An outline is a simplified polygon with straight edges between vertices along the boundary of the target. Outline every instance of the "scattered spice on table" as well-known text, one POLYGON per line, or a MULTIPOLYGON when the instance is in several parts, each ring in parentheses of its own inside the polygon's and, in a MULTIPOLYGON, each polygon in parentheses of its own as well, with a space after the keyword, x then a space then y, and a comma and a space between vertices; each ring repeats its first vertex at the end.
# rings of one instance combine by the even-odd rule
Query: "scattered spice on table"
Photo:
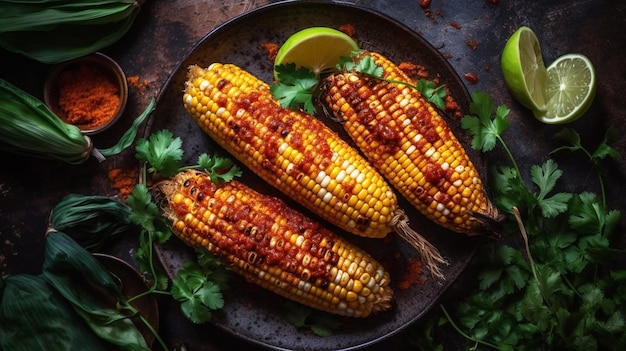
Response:
POLYGON ((137 182, 137 169, 133 168, 123 169, 125 168, 114 168, 107 171, 108 179, 111 181, 113 189, 117 190, 121 199, 125 201, 130 194, 133 190, 137 182))
POLYGON ((144 89, 148 87, 149 87, 149 82, 146 80, 141 80, 139 76, 137 75, 133 75, 135 76, 131 76, 127 77, 127 81, 129 85, 134 87, 138 89, 142 97, 145 94, 144 89))
POLYGON ((465 44, 471 48, 472 50, 476 50, 478 46, 478 42, 477 41, 472 39, 469 39, 465 41, 465 44))
POLYGON ((465 80, 469 83, 471 84, 475 84, 478 83, 478 77, 475 73, 471 72, 464 74, 464 76, 465 80))
POLYGON ((76 69, 69 69, 60 73, 59 78, 59 106, 64 115, 67 122, 83 128, 94 128, 103 125, 113 117, 117 111, 121 103, 119 88, 102 72, 98 69, 84 64, 79 64, 76 69))
POLYGON ((454 28, 457 29, 461 29, 462 27, 463 26, 459 23, 455 21, 452 21, 448 23, 454 28))

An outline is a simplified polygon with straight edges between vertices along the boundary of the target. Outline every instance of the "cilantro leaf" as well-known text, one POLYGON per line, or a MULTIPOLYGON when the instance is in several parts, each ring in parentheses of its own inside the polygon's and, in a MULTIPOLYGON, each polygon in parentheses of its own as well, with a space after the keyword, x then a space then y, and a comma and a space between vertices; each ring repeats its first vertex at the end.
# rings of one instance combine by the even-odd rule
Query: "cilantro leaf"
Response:
POLYGON ((186 317, 193 322, 199 324, 207 322, 212 318, 212 311, 222 308, 224 304, 222 293, 218 285, 211 281, 206 279, 206 276, 199 265, 195 262, 189 261, 184 263, 177 276, 173 281, 171 292, 174 299, 181 302, 181 310, 186 317))
POLYGON ((619 159, 620 155, 617 150, 610 146, 610 143, 614 142, 618 137, 618 130, 615 128, 609 128, 606 132, 603 140, 597 148, 592 155, 592 160, 596 163, 608 157, 615 159, 619 159))
POLYGON ((287 301, 285 305, 286 306, 287 320, 297 328, 309 328, 315 334, 322 337, 332 336, 336 330, 340 328, 342 324, 340 319, 336 318, 336 316, 328 315, 304 305, 291 301, 287 301))
POLYGON ((130 220, 134 223, 151 232, 155 232, 156 228, 154 223, 155 219, 160 218, 161 216, 159 209, 153 201, 151 196, 145 184, 137 184, 130 195, 128 197, 126 201, 131 209, 130 220))
POLYGON ((158 270, 153 263, 153 257, 152 248, 154 242, 165 243, 173 235, 166 221, 153 201, 148 189, 144 184, 137 184, 127 199, 126 202, 132 210, 129 217, 132 223, 136 224, 142 228, 139 238, 139 247, 135 254, 140 270, 151 277, 154 281, 151 290, 167 288, 169 279, 162 270, 158 270))
POLYGON ((313 94, 315 89, 319 83, 319 79, 314 72, 305 67, 299 67, 297 70, 295 63, 275 65, 278 81, 270 86, 270 92, 280 103, 282 107, 294 110, 304 109, 308 113, 312 114, 316 112, 313 102, 313 94))
POLYGON ((430 102, 436 106, 439 110, 445 110, 445 100, 446 93, 444 85, 437 87, 433 81, 428 80, 421 78, 423 79, 419 79, 417 86, 417 90, 430 102))
POLYGON ((223 157, 210 157, 208 154, 204 153, 199 156, 197 168, 200 168, 209 174, 212 182, 216 184, 220 184, 231 181, 234 177, 238 177, 242 175, 242 171, 234 163, 231 159, 223 157))
POLYGON ((533 181, 539 188, 539 192, 537 195, 537 202, 542 211, 542 215, 547 218, 551 218, 566 211, 567 211, 567 203, 572 196, 572 194, 566 193, 558 193, 552 196, 548 197, 548 195, 553 189, 557 180, 562 176, 562 171, 558 169, 558 165, 552 159, 548 159, 541 167, 535 165, 531 167, 531 176, 533 181))
MULTIPOLYGON (((384 72, 383 67, 377 65, 371 56, 368 55, 361 58, 356 63, 350 58, 341 59, 336 67, 340 71, 355 71, 376 78, 382 78, 384 72)), ((352 55, 354 57, 354 54, 358 54, 358 51, 352 55)))
POLYGON ((556 138, 568 143, 553 150, 552 153, 563 150, 576 151, 582 151, 586 153, 594 164, 596 164, 600 161, 608 157, 618 159, 620 155, 617 150, 610 146, 611 141, 612 142, 616 140, 618 131, 614 128, 608 128, 606 132, 603 140, 594 152, 590 153, 582 144, 579 134, 574 130, 570 128, 565 128, 555 134, 555 138, 556 138))
POLYGON ((509 122, 507 116, 510 110, 504 106, 500 106, 496 111, 493 120, 491 117, 495 104, 488 94, 477 90, 472 96, 472 101, 470 104, 470 112, 474 115, 467 115, 461 118, 461 125, 463 129, 467 130, 468 134, 473 137, 471 144, 472 148, 486 152, 491 151, 495 146, 503 131, 507 129, 509 122))
POLYGON ((151 167, 147 170, 151 173, 159 173, 165 177, 171 177, 177 173, 183 156, 182 141, 179 137, 174 138, 170 131, 165 129, 158 131, 151 135, 148 140, 142 138, 137 141, 136 146, 136 158, 140 161, 147 162, 151 167))

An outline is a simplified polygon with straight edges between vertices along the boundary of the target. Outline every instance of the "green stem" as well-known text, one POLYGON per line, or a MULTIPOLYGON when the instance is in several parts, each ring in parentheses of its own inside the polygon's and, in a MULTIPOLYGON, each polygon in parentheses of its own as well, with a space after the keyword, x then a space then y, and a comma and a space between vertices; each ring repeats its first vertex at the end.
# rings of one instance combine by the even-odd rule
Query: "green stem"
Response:
POLYGON ((141 315, 139 315, 140 320, 142 321, 154 336, 158 343, 159 343, 163 350, 168 350, 168 348, 165 342, 161 337, 156 329, 151 325, 147 319, 141 315))
POLYGON ((148 243, 147 247, 147 251, 149 266, 150 273, 153 278, 152 283, 148 290, 140 294, 134 296, 129 299, 130 302, 148 294, 159 292, 157 293, 164 293, 157 290, 158 281, 156 277, 157 277, 156 269, 154 265, 153 258, 153 237, 152 233, 144 232, 143 234, 147 235, 147 239, 148 243))
POLYGON ((499 135, 497 135, 497 140, 498 140, 505 151, 514 167, 519 178, 522 179, 521 173, 514 157, 503 138, 499 135))
POLYGON ((485 345, 494 349, 503 351, 504 349, 500 347, 497 345, 487 342, 483 340, 477 339, 467 334, 460 329, 455 323, 443 305, 444 304, 440 304, 440 307, 445 317, 451 325, 460 335, 469 340, 473 342, 485 345))
POLYGON ((138 316, 141 321, 148 329, 155 338, 159 343, 164 350, 168 350, 167 346, 163 339, 160 336, 158 332, 144 316, 134 307, 130 304, 130 300, 128 300, 126 306, 125 304, 124 309, 128 311, 131 316, 138 316))

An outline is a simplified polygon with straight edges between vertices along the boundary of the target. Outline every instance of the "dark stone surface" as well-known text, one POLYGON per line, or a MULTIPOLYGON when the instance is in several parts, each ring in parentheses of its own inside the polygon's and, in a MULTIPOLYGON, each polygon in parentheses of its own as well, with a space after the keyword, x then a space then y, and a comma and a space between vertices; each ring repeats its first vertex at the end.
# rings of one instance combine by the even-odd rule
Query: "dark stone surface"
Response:
MULTIPOLYGON (((428 12, 419 6, 419 1, 358 1, 348 2, 369 7, 401 22, 421 35, 447 57, 459 76, 472 72, 479 78, 476 84, 465 83, 469 93, 479 90, 488 92, 496 102, 511 107, 509 130, 503 135, 524 172, 547 157, 556 144, 552 136, 563 127, 542 124, 534 119, 531 113, 513 100, 504 86, 500 70, 500 54, 508 37, 521 25, 529 26, 535 31, 541 44, 546 66, 564 53, 577 52, 587 55, 595 65, 598 83, 597 96, 591 108, 584 117, 568 126, 577 130, 590 146, 600 142, 608 125, 621 130, 617 147, 623 157, 626 153, 626 140, 623 136, 626 117, 626 99, 620 97, 626 77, 626 65, 622 62, 626 56, 626 3, 609 0, 502 1, 468 0, 433 0, 428 12)), ((49 210, 68 193, 118 195, 105 174, 109 168, 134 167, 134 151, 128 150, 102 163, 92 159, 82 165, 70 166, 59 162, 30 159, 10 154, 0 154, 0 274, 39 273, 43 259, 43 241, 49 210)), ((219 25, 238 15, 268 3, 264 1, 203 1, 189 0, 165 1, 147 0, 130 32, 116 44, 102 51, 117 60, 128 76, 136 75, 149 84, 143 89, 130 88, 127 111, 116 126, 93 138, 95 146, 104 148, 112 145, 146 106, 152 97, 156 97, 177 65, 203 36, 219 25)), ((253 350, 259 348, 209 325, 192 325, 178 313, 178 306, 169 299, 161 298, 161 331, 171 348, 187 345, 187 350, 253 350)), ((48 66, 1 50, 0 77, 40 98, 48 66)), ((562 184, 572 191, 590 190, 598 193, 597 182, 588 165, 581 164, 575 155, 564 153, 554 157, 565 174, 562 184)), ((612 208, 626 210, 625 164, 614 162, 606 179, 608 201, 612 208)), ((363 350, 410 349, 403 332, 363 350)), ((130 238, 106 251, 131 260, 134 240, 130 238)), ((463 293, 472 279, 463 275, 442 298, 449 299, 463 293)), ((624 218, 618 232, 624 248, 624 218)), ((491 162, 500 162, 502 156, 494 153, 491 162)))

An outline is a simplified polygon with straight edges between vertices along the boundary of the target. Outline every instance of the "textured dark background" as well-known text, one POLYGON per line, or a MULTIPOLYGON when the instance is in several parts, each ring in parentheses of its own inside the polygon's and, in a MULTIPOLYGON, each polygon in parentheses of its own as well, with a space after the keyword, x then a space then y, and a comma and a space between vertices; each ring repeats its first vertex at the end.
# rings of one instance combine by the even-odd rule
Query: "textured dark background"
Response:
MULTIPOLYGON (((459 76, 473 72, 478 78, 478 83, 465 82, 470 93, 479 90, 488 92, 497 103, 511 107, 511 124, 504 136, 524 172, 531 166, 546 158, 555 145, 552 137, 561 127, 542 124, 534 119, 531 113, 513 100, 504 86, 499 63, 501 51, 507 39, 519 26, 526 25, 534 30, 540 42, 546 66, 564 53, 577 52, 587 55, 595 66, 598 81, 597 94, 594 104, 584 117, 568 126, 577 130, 589 145, 594 145, 601 140, 607 127, 616 126, 623 136, 626 117, 625 99, 621 97, 626 79, 626 3, 622 1, 602 0, 569 1, 509 0, 494 1, 478 0, 433 0, 427 13, 416 0, 391 0, 387 1, 352 1, 348 2, 369 7, 398 20, 421 35, 447 57, 459 76)), ((38 273, 43 259, 43 235, 49 210, 68 193, 117 195, 106 176, 107 168, 132 167, 135 162, 133 152, 128 150, 102 164, 92 160, 81 166, 70 166, 56 162, 28 159, 8 154, 1 154, 0 179, 0 274, 23 273, 38 273)), ((102 51, 118 61, 128 76, 136 75, 150 83, 145 89, 130 89, 129 104, 124 117, 115 127, 93 138, 95 145, 103 148, 112 145, 129 125, 132 118, 142 112, 151 97, 157 96, 172 71, 198 40, 225 21, 269 2, 236 0, 211 1, 189 0, 146 0, 132 30, 115 45, 102 51)), ((245 343, 210 326, 194 326, 184 320, 173 304, 164 301, 160 304, 162 333, 172 348, 185 344, 189 350, 254 350, 256 346, 245 343)), ((49 67, 1 50, 0 77, 41 98, 43 83, 49 67)), ((565 153, 557 156, 557 161, 564 172, 563 182, 573 191, 588 190, 598 192, 596 178, 589 167, 579 162, 576 157, 565 153)), ((610 207, 626 210, 626 188, 622 185, 626 175, 624 160, 626 138, 621 137, 616 146, 622 155, 621 162, 613 162, 606 180, 610 207)), ((408 349, 402 332, 366 350, 382 350, 386 348, 408 349)), ((471 277, 462 276, 442 298, 450 299, 462 293, 471 277)), ((624 247, 624 219, 619 229, 622 247, 624 247)), ((124 258, 131 257, 132 251, 114 252, 124 258)))

